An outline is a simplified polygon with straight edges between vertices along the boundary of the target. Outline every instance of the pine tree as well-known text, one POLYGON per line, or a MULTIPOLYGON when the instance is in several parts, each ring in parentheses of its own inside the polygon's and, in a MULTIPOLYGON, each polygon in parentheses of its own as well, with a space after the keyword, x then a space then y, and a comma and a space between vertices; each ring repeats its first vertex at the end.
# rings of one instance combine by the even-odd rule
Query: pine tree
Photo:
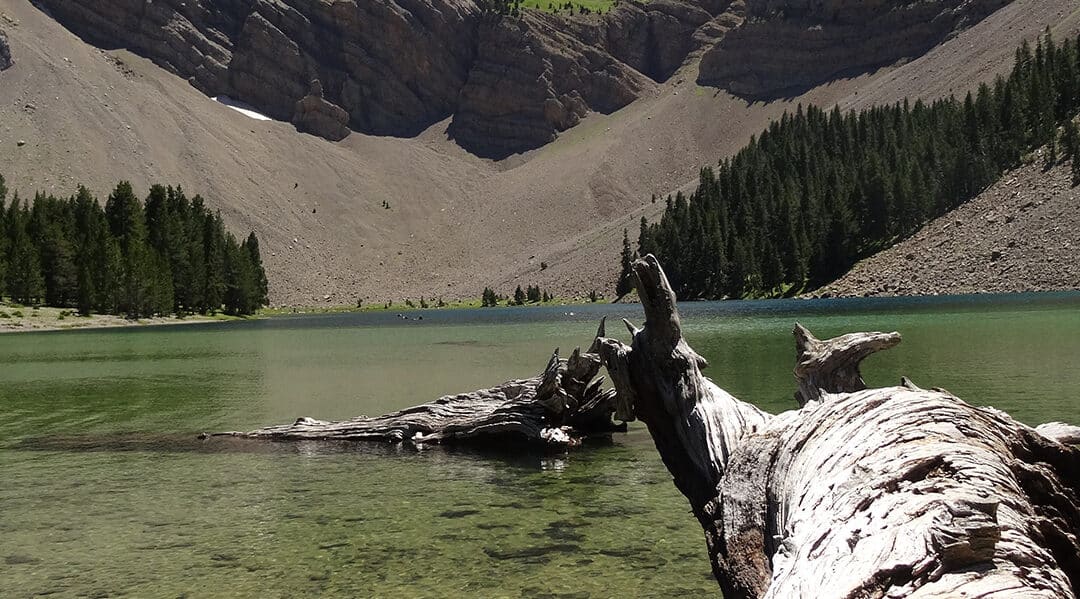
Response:
POLYGON ((633 290, 633 270, 632 265, 635 257, 631 249, 630 242, 628 236, 628 230, 624 228, 624 233, 621 253, 620 258, 620 272, 615 291, 617 296, 623 296, 633 290))
POLYGON ((226 288, 225 273, 226 247, 223 223, 219 215, 212 215, 208 213, 202 217, 204 225, 203 231, 204 257, 204 275, 205 285, 203 299, 202 311, 212 313, 220 310, 225 299, 226 288))
POLYGON ((514 297, 514 301, 515 305, 524 305, 526 298, 526 296, 519 284, 515 290, 514 297))
MULTIPOLYGON (((771 293, 778 281, 793 288, 823 284, 848 269, 856 260, 913 233, 925 223, 975 196, 1028 154, 1053 140, 1056 127, 1064 126, 1060 147, 1050 147, 1049 162, 1080 153, 1077 128, 1070 120, 1080 108, 1080 46, 1072 40, 1059 46, 1046 34, 1034 48, 1028 43, 1017 50, 1014 71, 960 100, 948 97, 928 104, 918 100, 848 112, 801 106, 772 123, 734 156, 700 172, 698 187, 688 201, 679 194, 667 199, 663 215, 653 224, 641 219, 638 254, 654 253, 662 260, 673 288, 682 297, 742 297, 771 293)), ((620 282, 625 271, 620 260, 620 282)))
POLYGON ((7 189, 4 177, 0 174, 0 301, 5 294, 7 279, 8 253, 8 234, 7 219, 5 211, 5 205, 7 193, 7 189))
POLYGON ((640 220, 637 252, 638 256, 643 257, 649 254, 655 254, 656 251, 651 238, 651 233, 648 222, 643 215, 640 220))
POLYGON ((1073 158, 1077 156, 1078 150, 1080 150, 1080 132, 1075 122, 1072 118, 1067 118, 1065 122, 1062 137, 1062 146, 1065 158, 1073 158))
POLYGON ((106 202, 105 213, 113 236, 118 242, 121 258, 121 270, 118 309, 130 318, 136 318, 154 313, 154 291, 153 258, 147 242, 147 228, 141 202, 136 197, 130 183, 122 180, 117 186, 106 202))
POLYGON ((29 212, 21 203, 16 193, 8 210, 7 222, 9 245, 7 279, 7 289, 16 302, 26 305, 37 305, 42 298, 44 291, 44 284, 38 250, 27 230, 30 217, 29 212))
POLYGON ((238 245, 232 234, 226 234, 225 239, 224 264, 224 273, 225 291, 223 300, 226 314, 235 315, 246 315, 254 313, 258 306, 257 302, 259 293, 251 262, 251 256, 247 249, 238 245))
POLYGON ((252 300, 257 307, 262 307, 269 304, 268 291, 268 282, 261 258, 258 240, 254 232, 251 232, 245 241, 244 248, 248 253, 250 260, 254 282, 253 288, 255 295, 252 300))
POLYGON ((44 303, 51 306, 66 307, 74 303, 77 295, 77 274, 73 243, 74 217, 71 204, 65 203, 53 197, 39 194, 35 199, 30 214, 29 233, 38 250, 44 284, 44 303))
POLYGON ((251 233, 242 245, 226 234, 220 217, 211 213, 197 196, 190 204, 179 188, 153 187, 144 204, 137 199, 129 182, 119 183, 103 208, 84 186, 67 200, 39 193, 29 205, 16 199, 5 211, 6 189, 0 176, 0 292, 7 288, 21 302, 62 307, 76 306, 81 313, 122 313, 132 317, 187 311, 220 309, 226 292, 226 267, 232 270, 230 308, 234 313, 249 313, 266 303, 267 283, 255 235, 251 233), (230 264, 225 265, 226 252, 232 252, 230 264))

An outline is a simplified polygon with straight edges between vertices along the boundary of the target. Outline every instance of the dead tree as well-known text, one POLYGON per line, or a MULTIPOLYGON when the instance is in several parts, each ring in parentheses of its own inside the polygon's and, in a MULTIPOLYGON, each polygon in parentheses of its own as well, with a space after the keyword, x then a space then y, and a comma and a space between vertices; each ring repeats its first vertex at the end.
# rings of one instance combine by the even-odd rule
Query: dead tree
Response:
POLYGON ((647 318, 643 330, 631 326, 632 347, 607 337, 598 341, 600 355, 617 388, 616 414, 644 421, 663 460, 704 530, 713 572, 726 598, 1031 597, 1075 597, 1080 587, 1080 450, 1064 443, 1080 440, 1080 429, 1058 423, 1034 429, 995 409, 973 407, 943 390, 921 390, 905 379, 897 388, 865 389, 858 363, 870 353, 898 344, 898 333, 858 333, 821 341, 796 324, 798 409, 773 416, 732 397, 700 373, 707 363, 683 339, 674 293, 654 256, 634 264, 636 284, 647 318))
POLYGON ((403 442, 415 445, 446 443, 481 444, 506 441, 511 443, 558 448, 577 446, 587 437, 625 429, 625 423, 617 424, 612 421, 615 391, 602 389, 603 377, 596 377, 600 367, 599 355, 590 351, 583 353, 576 349, 568 359, 560 359, 556 349, 544 371, 536 377, 506 382, 494 388, 440 398, 431 402, 377 417, 360 416, 349 420, 329 422, 304 417, 290 424, 264 428, 248 432, 232 432, 205 434, 200 437, 225 436, 271 440, 314 440, 403 442))

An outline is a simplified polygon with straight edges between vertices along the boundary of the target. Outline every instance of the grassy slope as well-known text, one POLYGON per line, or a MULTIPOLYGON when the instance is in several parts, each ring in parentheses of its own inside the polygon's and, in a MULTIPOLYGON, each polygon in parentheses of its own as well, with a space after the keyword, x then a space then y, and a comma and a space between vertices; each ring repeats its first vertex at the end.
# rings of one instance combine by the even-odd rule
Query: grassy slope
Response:
POLYGON ((63 330, 85 328, 100 328, 124 326, 178 324, 235 320, 240 318, 221 314, 208 316, 200 315, 192 315, 181 318, 170 316, 155 317, 133 320, 117 315, 109 315, 93 314, 89 316, 79 316, 75 310, 47 307, 29 307, 5 303, 0 303, 0 333, 28 331, 63 330))

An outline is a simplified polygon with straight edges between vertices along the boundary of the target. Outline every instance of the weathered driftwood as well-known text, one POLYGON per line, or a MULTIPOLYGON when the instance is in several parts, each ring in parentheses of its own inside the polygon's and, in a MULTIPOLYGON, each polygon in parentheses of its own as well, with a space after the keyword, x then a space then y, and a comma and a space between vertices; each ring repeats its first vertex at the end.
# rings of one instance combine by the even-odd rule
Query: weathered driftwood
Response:
POLYGON ((560 359, 556 349, 543 373, 533 378, 509 381, 494 388, 440 398, 431 402, 377 417, 362 416, 342 421, 325 421, 301 417, 293 423, 244 432, 213 433, 202 437, 225 436, 272 440, 312 440, 405 442, 415 445, 457 442, 481 444, 497 440, 562 448, 579 445, 585 437, 625 429, 625 423, 616 424, 612 421, 614 391, 602 389, 603 377, 596 378, 601 363, 597 354, 575 350, 569 359, 560 359))
POLYGON ((597 344, 618 392, 618 412, 645 422, 663 459, 704 530, 713 570, 726 599, 798 597, 1074 597, 1080 587, 1080 450, 1058 442, 1077 438, 1078 428, 1054 424, 1044 435, 997 410, 974 407, 942 390, 925 391, 910 383, 884 389, 866 389, 857 368, 861 358, 899 342, 898 334, 860 333, 820 342, 803 327, 796 326, 799 409, 772 416, 734 398, 700 374, 706 362, 683 341, 675 297, 656 259, 649 255, 634 267, 647 322, 641 331, 632 326, 632 347, 606 337, 597 344))

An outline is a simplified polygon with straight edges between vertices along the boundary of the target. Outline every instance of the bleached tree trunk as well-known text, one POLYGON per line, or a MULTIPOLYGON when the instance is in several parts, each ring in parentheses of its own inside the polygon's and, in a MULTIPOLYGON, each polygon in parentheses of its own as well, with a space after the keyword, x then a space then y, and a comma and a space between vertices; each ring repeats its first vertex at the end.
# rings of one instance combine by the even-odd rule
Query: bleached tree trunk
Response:
POLYGON ((726 599, 752 598, 991 597, 1075 597, 1080 587, 1080 450, 1062 443, 1080 440, 1080 429, 1059 423, 1044 426, 1045 435, 994 409, 973 407, 943 390, 921 390, 905 379, 897 388, 865 389, 858 363, 870 353, 898 344, 898 333, 857 333, 822 342, 796 324, 798 409, 773 416, 729 395, 700 373, 706 363, 683 340, 674 294, 654 256, 634 264, 637 287, 647 317, 643 330, 627 324, 633 335, 632 347, 604 337, 596 345, 617 389, 616 415, 640 418, 647 426, 663 459, 704 530, 713 570, 726 599))
POLYGON ((442 397, 431 402, 377 417, 361 416, 343 421, 323 421, 304 417, 290 424, 268 427, 248 432, 232 432, 204 434, 200 437, 225 436, 282 441, 295 440, 371 441, 402 442, 416 445, 445 443, 530 445, 562 449, 578 445, 587 437, 625 429, 625 423, 617 424, 612 421, 615 391, 602 389, 603 377, 595 378, 601 366, 598 354, 575 350, 569 359, 560 359, 556 349, 543 373, 530 379, 514 380, 489 389, 442 397))

